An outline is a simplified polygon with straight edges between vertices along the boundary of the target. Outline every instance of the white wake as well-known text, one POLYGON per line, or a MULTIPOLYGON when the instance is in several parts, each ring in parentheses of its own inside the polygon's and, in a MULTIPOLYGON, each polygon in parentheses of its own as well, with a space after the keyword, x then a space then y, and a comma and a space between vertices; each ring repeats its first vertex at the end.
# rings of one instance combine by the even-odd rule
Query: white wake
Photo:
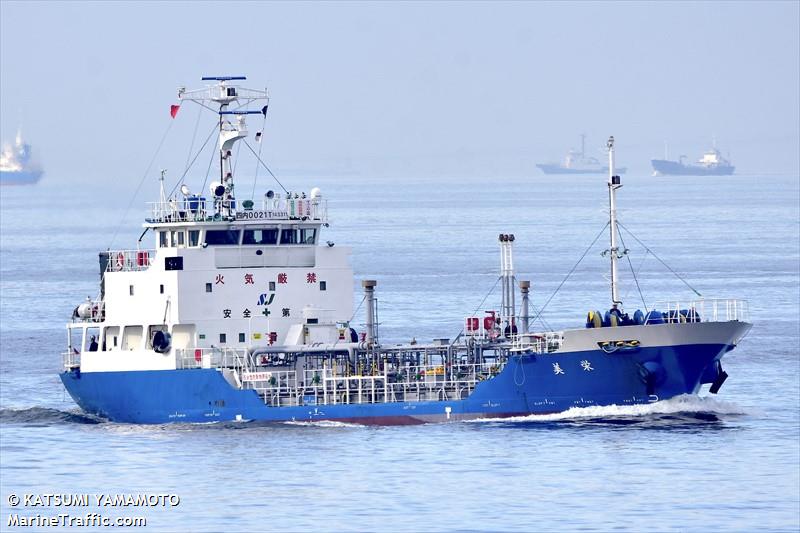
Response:
POLYGON ((342 422, 341 421, 325 420, 320 420, 316 421, 284 421, 283 424, 290 425, 315 427, 328 428, 354 428, 365 427, 361 424, 342 422))
POLYGON ((559 413, 500 418, 486 418, 469 421, 472 422, 545 422, 571 420, 589 419, 646 417, 656 415, 705 413, 723 415, 741 415, 748 414, 743 408, 734 403, 710 397, 701 397, 693 395, 682 395, 670 399, 647 404, 574 407, 559 413))

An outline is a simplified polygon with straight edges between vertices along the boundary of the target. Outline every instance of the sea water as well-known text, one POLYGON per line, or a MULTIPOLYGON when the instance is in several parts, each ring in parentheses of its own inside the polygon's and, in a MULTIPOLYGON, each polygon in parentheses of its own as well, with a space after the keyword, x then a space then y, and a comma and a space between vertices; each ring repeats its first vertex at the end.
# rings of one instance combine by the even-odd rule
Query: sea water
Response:
MULTIPOLYGON (((738 348, 723 358, 729 377, 718 396, 682 397, 646 406, 576 408, 562 414, 406 427, 367 427, 338 423, 165 425, 141 426, 112 423, 82 413, 64 392, 58 377, 66 344, 65 324, 77 303, 98 293, 98 250, 136 247, 147 202, 158 195, 154 180, 131 202, 137 181, 66 187, 67 181, 49 175, 37 186, 0 190, 0 290, 0 529, 9 531, 8 516, 101 514, 107 517, 146 517, 148 531, 561 531, 565 530, 634 531, 797 531, 800 526, 800 265, 798 176, 663 177, 627 175, 618 196, 626 256, 619 265, 625 309, 652 308, 657 300, 721 297, 747 298, 754 327, 738 348), (9 502, 27 494, 178 495, 175 506, 33 506, 9 502)), ((604 177, 372 178, 357 176, 285 178, 291 190, 319 186, 329 205, 331 222, 322 239, 351 248, 356 279, 377 279, 381 343, 456 337, 466 316, 498 307, 499 233, 514 233, 516 278, 531 280, 537 329, 581 327, 589 309, 608 309, 608 235, 602 231, 607 218, 607 190, 604 177)), ((257 196, 277 185, 260 180, 257 196)), ((363 329, 363 305, 352 322, 363 329)), ((153 234, 146 234, 143 247, 152 248, 153 234)))

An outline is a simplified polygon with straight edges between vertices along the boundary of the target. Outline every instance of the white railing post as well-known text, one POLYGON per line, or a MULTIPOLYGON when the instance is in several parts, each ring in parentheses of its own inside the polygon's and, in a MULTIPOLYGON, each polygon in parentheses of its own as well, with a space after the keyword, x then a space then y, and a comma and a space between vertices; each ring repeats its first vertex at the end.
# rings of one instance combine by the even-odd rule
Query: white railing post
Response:
POLYGON ((384 361, 384 403, 388 402, 388 366, 384 361))

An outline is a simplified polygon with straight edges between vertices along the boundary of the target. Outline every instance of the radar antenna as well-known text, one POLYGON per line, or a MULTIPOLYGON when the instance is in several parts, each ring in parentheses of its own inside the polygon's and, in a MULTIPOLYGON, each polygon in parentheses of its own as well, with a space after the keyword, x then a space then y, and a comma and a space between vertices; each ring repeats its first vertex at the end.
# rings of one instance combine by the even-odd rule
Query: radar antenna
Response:
POLYGON ((232 157, 234 144, 248 135, 245 115, 254 114, 266 114, 269 98, 267 90, 250 89, 230 84, 233 81, 247 80, 245 76, 203 76, 202 81, 215 81, 218 82, 200 89, 188 90, 184 87, 178 88, 178 98, 182 101, 192 101, 219 114, 219 162, 221 190, 214 193, 214 201, 218 212, 226 216, 235 216, 235 202, 232 157), (264 104, 259 111, 239 110, 255 102, 260 102, 264 104), (234 102, 239 104, 235 109, 229 109, 234 102), (218 105, 218 110, 212 109, 211 105, 218 105))

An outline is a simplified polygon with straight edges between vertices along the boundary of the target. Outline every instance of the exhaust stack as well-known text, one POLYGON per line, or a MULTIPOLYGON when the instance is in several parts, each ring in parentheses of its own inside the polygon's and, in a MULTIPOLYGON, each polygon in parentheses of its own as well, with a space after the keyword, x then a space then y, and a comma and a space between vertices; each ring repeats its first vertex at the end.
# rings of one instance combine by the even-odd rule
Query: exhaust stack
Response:
POLYGON ((362 287, 363 285, 367 305, 366 310, 366 329, 365 342, 367 346, 371 346, 377 343, 376 307, 376 303, 374 291, 377 284, 377 280, 362 280, 362 287))

